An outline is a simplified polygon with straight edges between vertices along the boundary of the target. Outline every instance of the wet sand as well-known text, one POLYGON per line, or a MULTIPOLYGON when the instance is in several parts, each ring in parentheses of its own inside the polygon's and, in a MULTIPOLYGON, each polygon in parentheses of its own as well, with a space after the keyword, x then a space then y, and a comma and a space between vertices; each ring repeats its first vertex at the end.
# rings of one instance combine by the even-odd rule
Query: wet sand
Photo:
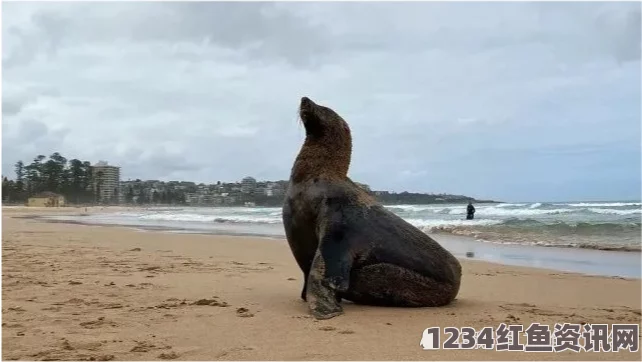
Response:
MULTIPOLYGON (((590 276, 462 259, 464 276, 458 301, 444 308, 405 309, 368 307, 344 303, 345 315, 325 321, 316 321, 308 315, 307 306, 299 298, 302 276, 285 242, 271 239, 139 231, 120 227, 106 227, 53 223, 11 217, 57 212, 86 212, 82 209, 41 209, 3 208, 2 226, 3 230, 3 359, 38 360, 160 360, 482 360, 641 360, 641 352, 572 352, 548 353, 502 352, 481 350, 422 350, 419 344, 424 329, 430 327, 498 327, 500 323, 528 325, 535 322, 552 326, 556 323, 640 323, 640 279, 590 276)), ((87 212, 105 212, 91 207, 87 212)))

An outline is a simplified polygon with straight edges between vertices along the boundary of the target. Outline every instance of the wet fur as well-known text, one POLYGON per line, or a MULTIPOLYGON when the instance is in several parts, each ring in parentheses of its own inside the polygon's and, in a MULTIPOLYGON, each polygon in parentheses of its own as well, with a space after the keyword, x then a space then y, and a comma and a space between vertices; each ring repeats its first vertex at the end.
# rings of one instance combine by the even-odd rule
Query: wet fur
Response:
POLYGON ((454 300, 460 288, 461 266, 456 258, 430 237, 385 208, 347 177, 352 147, 350 130, 346 122, 331 109, 316 104, 304 97, 301 102, 300 112, 306 131, 306 139, 294 164, 283 208, 283 220, 287 239, 296 260, 305 276, 301 298, 307 301, 313 315, 322 320, 342 314, 341 298, 360 304, 405 307, 426 307, 443 306, 454 300))

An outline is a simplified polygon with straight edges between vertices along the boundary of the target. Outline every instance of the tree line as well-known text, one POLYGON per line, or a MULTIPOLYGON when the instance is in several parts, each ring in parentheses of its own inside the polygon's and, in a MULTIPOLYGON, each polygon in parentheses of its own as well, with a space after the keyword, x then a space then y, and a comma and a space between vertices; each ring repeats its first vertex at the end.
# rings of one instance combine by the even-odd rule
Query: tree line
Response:
POLYGON ((20 203, 25 201, 30 197, 46 191, 64 195, 70 203, 93 203, 98 201, 97 197, 100 193, 101 179, 101 172, 93 176, 91 162, 77 159, 68 160, 56 151, 47 158, 44 154, 36 156, 31 163, 27 165, 21 160, 14 165, 15 175, 15 180, 9 180, 5 175, 2 185, 2 203, 20 203), (94 178, 97 178, 97 186, 94 185, 94 178))
MULTIPOLYGON (((101 200, 100 196, 103 188, 103 176, 101 170, 93 174, 93 169, 90 162, 77 159, 68 160, 56 151, 48 157, 38 154, 29 165, 25 165, 22 160, 15 163, 15 181, 3 176, 2 191, 2 204, 10 204, 23 203, 30 197, 46 191, 64 195, 68 203, 75 204, 89 204, 102 203, 117 204, 119 200, 118 190, 114 190, 111 200, 101 200)), ((122 190, 125 203, 130 204, 186 204, 186 192, 196 192, 196 186, 183 190, 172 187, 165 187, 161 190, 153 190, 148 183, 137 179, 126 183, 122 190)), ((494 202, 479 200, 461 195, 437 195, 403 192, 398 194, 385 192, 374 192, 364 188, 384 204, 421 204, 463 202, 494 202)), ((252 201, 261 206, 277 206, 282 204, 284 196, 248 195, 241 195, 234 204, 242 204, 247 201, 252 201)))
MULTIPOLYGON (((119 189, 113 190, 111 200, 102 200, 101 196, 104 186, 102 170, 95 173, 90 162, 77 159, 68 160, 57 151, 48 157, 44 155, 37 155, 28 166, 21 160, 14 165, 15 179, 10 181, 5 175, 2 184, 2 204, 18 204, 26 202, 28 198, 43 192, 52 192, 63 195, 68 203, 75 204, 94 204, 98 203, 119 204, 119 189)), ((186 199, 185 192, 170 187, 160 191, 149 190, 145 182, 138 180, 128 182, 122 191, 126 204, 184 204, 186 199)))

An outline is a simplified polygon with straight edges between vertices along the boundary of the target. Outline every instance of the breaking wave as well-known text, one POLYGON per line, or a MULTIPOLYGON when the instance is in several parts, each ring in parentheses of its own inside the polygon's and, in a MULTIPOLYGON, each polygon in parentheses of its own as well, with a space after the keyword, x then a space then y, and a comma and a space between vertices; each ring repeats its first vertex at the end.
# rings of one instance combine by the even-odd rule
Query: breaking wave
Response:
MULTIPOLYGON (((591 202, 557 203, 533 202, 519 203, 477 204, 474 220, 465 220, 466 204, 400 205, 388 205, 388 209, 427 233, 445 233, 472 237, 484 242, 626 251, 640 251, 642 206, 640 202, 591 202)), ((283 234, 281 207, 211 207, 183 207, 179 208, 152 208, 117 214, 89 216, 93 221, 126 224, 137 224, 150 226, 206 229, 219 227, 227 230, 252 228, 269 229, 276 234, 283 234)))

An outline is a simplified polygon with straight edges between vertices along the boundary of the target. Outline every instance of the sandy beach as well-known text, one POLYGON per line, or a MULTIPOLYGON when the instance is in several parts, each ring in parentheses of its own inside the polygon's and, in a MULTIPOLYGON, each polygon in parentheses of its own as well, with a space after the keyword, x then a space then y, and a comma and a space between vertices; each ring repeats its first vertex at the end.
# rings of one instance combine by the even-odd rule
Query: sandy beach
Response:
MULTIPOLYGON (((462 260, 464 271, 461 293, 455 303, 445 308, 404 309, 357 306, 344 301, 345 314, 331 320, 317 321, 308 315, 307 305, 299 299, 303 278, 285 242, 277 239, 168 233, 121 228, 52 223, 15 217, 48 213, 83 213, 85 208, 36 209, 2 208, 3 255, 2 358, 9 360, 379 360, 641 360, 642 352, 562 352, 537 353, 488 351, 483 349, 423 350, 419 344, 424 329, 438 326, 442 328, 449 327, 497 328, 500 323, 528 325, 535 322, 553 327, 557 323, 641 323, 641 284, 639 279, 586 276, 549 270, 507 266, 471 260, 462 260)), ((91 207, 87 212, 105 212, 91 207)))

